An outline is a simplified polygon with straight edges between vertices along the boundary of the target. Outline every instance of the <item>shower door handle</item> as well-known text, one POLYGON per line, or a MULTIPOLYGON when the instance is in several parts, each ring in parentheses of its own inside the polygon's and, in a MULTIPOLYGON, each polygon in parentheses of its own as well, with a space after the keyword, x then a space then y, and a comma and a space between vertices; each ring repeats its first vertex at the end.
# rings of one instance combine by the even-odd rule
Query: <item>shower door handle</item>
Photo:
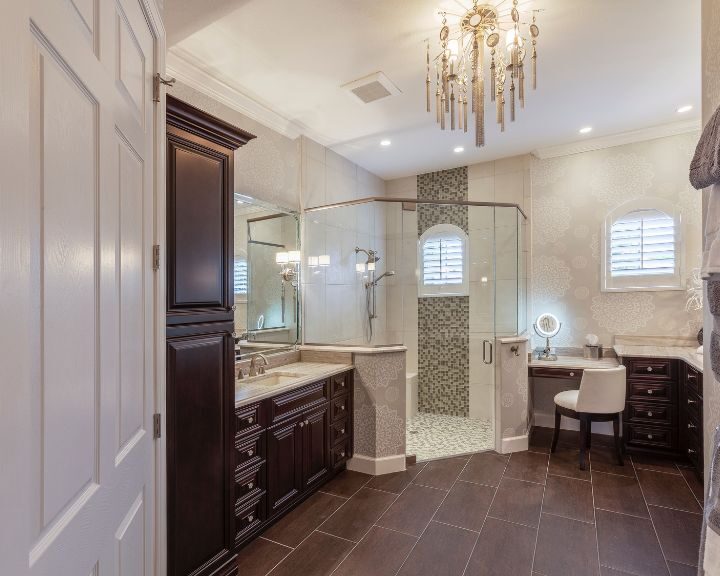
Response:
POLYGON ((483 340, 483 362, 488 365, 493 364, 493 346, 492 342, 487 340, 483 340), (488 358, 487 349, 489 345, 489 361, 488 358))

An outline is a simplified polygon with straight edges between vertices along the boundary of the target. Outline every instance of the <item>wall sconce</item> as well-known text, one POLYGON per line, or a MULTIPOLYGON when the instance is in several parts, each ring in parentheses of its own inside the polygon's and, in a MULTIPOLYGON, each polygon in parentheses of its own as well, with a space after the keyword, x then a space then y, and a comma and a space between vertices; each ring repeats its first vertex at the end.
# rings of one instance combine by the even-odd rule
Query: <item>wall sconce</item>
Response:
POLYGON ((318 262, 320 267, 326 267, 330 266, 330 256, 328 255, 320 255, 318 258, 318 262))

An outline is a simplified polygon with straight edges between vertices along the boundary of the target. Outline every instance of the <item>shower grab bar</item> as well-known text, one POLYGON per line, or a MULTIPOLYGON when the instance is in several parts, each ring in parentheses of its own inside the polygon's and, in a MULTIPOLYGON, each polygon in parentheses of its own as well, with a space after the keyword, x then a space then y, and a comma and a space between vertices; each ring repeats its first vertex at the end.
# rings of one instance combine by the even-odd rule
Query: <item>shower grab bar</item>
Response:
POLYGON ((304 214, 333 208, 346 207, 374 202, 418 204, 429 204, 450 205, 469 206, 502 207, 515 208, 520 212, 526 221, 528 217, 519 205, 511 203, 485 202, 458 200, 442 200, 392 197, 370 197, 307 208, 303 210, 304 214))
POLYGON ((493 363, 493 343, 487 340, 483 340, 483 364, 489 365, 493 363), (487 359, 487 346, 485 345, 489 345, 490 354, 489 355, 489 362, 487 359))

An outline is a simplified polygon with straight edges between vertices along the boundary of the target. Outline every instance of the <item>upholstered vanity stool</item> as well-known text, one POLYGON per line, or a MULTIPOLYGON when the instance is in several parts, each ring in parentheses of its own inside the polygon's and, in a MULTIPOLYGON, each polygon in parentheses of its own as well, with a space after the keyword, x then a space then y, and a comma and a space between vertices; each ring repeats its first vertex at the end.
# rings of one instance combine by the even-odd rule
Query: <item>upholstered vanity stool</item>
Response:
POLYGON ((552 444, 551 452, 555 452, 559 436, 561 416, 580 420, 580 446, 579 465, 580 469, 585 470, 586 451, 590 447, 591 427, 591 422, 601 422, 612 421, 613 425, 615 444, 619 464, 623 465, 622 445, 619 434, 620 422, 620 415, 625 407, 626 385, 625 366, 608 369, 588 369, 584 370, 579 390, 570 390, 559 393, 554 397, 555 407, 555 426, 552 444))

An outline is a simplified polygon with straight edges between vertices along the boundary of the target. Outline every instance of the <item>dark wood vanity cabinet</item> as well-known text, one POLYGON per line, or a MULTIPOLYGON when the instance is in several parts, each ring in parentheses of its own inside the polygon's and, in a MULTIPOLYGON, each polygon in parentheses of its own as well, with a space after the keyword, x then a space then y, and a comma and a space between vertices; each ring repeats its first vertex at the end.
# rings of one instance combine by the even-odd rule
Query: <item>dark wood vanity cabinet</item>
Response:
POLYGON ((352 455, 352 400, 353 372, 350 370, 254 404, 237 408, 235 440, 238 465, 235 476, 242 485, 235 489, 240 498, 234 504, 236 520, 235 546, 239 549, 265 528, 288 512, 341 470, 352 455))
POLYGON ((253 136, 176 99, 167 97, 167 173, 166 177, 167 235, 166 242, 167 282, 166 334, 167 338, 166 381, 167 394, 166 417, 168 498, 167 503, 167 563, 169 576, 228 576, 237 574, 235 536, 239 528, 252 529, 264 512, 258 508, 263 488, 251 477, 264 478, 263 464, 256 454, 265 447, 247 435, 247 444, 233 445, 234 393, 233 290, 233 153, 253 136), (238 477, 235 463, 236 457, 248 467, 238 477), (245 507, 235 512, 232 505, 241 500, 245 507))

